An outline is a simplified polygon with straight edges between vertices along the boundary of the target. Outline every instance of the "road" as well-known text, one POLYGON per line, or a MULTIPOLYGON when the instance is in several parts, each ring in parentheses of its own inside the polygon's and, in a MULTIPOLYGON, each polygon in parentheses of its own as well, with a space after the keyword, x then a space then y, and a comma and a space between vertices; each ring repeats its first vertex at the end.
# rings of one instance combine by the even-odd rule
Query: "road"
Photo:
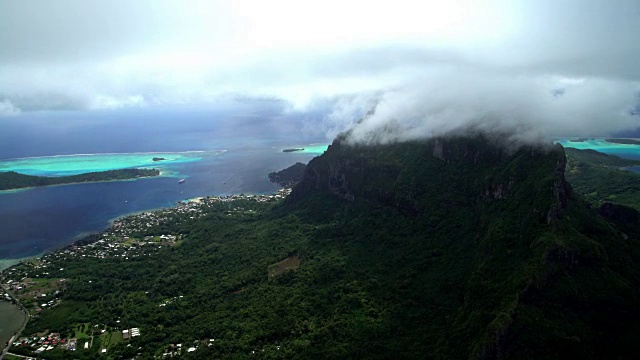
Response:
POLYGON ((21 355, 16 354, 12 353, 7 353, 10 355, 21 358, 28 359, 35 359, 32 357, 21 355))

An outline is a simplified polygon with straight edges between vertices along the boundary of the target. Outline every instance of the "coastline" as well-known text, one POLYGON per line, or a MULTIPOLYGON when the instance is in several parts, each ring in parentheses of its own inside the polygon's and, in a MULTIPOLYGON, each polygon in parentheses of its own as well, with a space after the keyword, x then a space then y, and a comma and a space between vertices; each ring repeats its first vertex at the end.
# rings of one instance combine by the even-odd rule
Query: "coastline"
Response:
MULTIPOLYGON (((91 236, 108 230, 113 227, 114 223, 119 220, 131 216, 140 215, 144 213, 176 208, 177 204, 171 205, 173 206, 159 207, 136 211, 123 214, 107 220, 107 226, 100 229, 82 232, 68 239, 68 241, 37 254, 18 258, 0 258, 0 272, 1 272, 10 267, 24 261, 39 259, 45 255, 51 253, 64 249, 77 243, 91 236)), ((63 184, 59 185, 50 185, 53 186, 58 186, 69 185, 67 184, 63 184)), ((186 198, 183 202, 188 202, 186 198)), ((122 181, 130 181, 128 180, 120 180, 122 181)), ((120 181, 118 180, 111 180, 114 181, 120 181)))
MULTIPOLYGON (((200 198, 193 203, 204 200, 208 195, 224 197, 231 193, 241 193, 236 189, 227 192, 223 187, 214 192, 186 192, 181 200, 179 193, 177 199, 171 199, 171 201, 150 203, 150 207, 137 210, 141 207, 131 208, 122 207, 123 212, 114 212, 87 227, 82 231, 65 233, 54 241, 43 241, 37 250, 35 247, 27 248, 23 251, 13 253, 6 251, 6 258, 0 258, 0 271, 5 269, 22 261, 41 258, 45 254, 57 251, 73 244, 89 236, 106 230, 112 227, 113 223, 128 216, 165 209, 175 208, 178 202, 188 202, 195 198, 200 198)), ((70 185, 93 184, 108 182, 134 181, 142 179, 160 178, 170 178, 156 181, 169 181, 173 178, 184 178, 190 176, 183 173, 182 169, 174 169, 162 166, 157 168, 160 172, 158 175, 127 179, 119 179, 91 182, 81 182, 41 186, 8 190, 0 190, 0 200, 2 199, 2 195, 20 193, 41 187, 46 188, 70 185)), ((271 194, 274 190, 266 190, 262 191, 243 191, 245 195, 254 195, 271 194)), ((225 154, 229 150, 215 150, 215 157, 225 154)), ((144 187, 147 182, 142 182, 136 187, 144 187)), ((26 195, 20 194, 21 197, 26 195)))
POLYGON ((67 242, 59 246, 44 251, 36 255, 19 258, 14 258, 0 259, 0 272, 14 265, 26 260, 30 260, 39 259, 46 255, 75 246, 86 241, 87 239, 112 229, 116 222, 131 216, 138 216, 143 214, 169 210, 178 210, 182 206, 192 204, 197 206, 202 205, 208 200, 217 201, 232 201, 240 199, 251 199, 264 198, 277 199, 287 195, 291 192, 289 188, 285 188, 275 193, 253 194, 213 195, 187 198, 177 202, 171 206, 148 209, 127 213, 108 220, 108 226, 99 230, 84 232, 75 236, 67 242))
POLYGON ((46 251, 43 252, 32 256, 23 257, 19 258, 6 258, 0 259, 0 272, 10 267, 23 261, 31 260, 40 258, 41 257, 48 252, 46 251))
MULTIPOLYGON (((0 272, 10 267, 23 261, 38 259, 47 254, 55 252, 73 245, 85 239, 90 236, 109 230, 114 224, 117 221, 130 216, 140 215, 145 213, 177 208, 180 203, 193 203, 200 204, 205 199, 209 197, 223 197, 225 196, 211 195, 206 196, 201 196, 193 198, 186 198, 171 205, 152 208, 125 213, 112 218, 108 219, 105 227, 95 230, 82 232, 74 236, 67 239, 68 241, 37 254, 24 257, 14 258, 0 258, 0 272)), ((135 178, 137 179, 115 180, 105 181, 103 182, 118 181, 132 181, 144 178, 135 178)), ((263 195, 265 194, 244 194, 248 196, 263 195)), ((61 184, 57 185, 49 185, 52 186, 57 186, 72 185, 70 184, 61 184)), ((154 176, 152 177, 144 177, 147 178, 154 178, 159 176, 154 176)), ((175 176, 166 176, 170 178, 175 176)), ((25 189, 19 189, 20 191, 25 189)))

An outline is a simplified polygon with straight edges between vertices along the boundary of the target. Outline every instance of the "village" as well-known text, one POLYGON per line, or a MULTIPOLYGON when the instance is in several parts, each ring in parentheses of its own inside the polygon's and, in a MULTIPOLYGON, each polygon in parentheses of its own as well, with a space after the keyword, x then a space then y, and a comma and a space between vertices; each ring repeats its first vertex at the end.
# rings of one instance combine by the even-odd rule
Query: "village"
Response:
POLYGON ((72 337, 68 338, 62 337, 60 333, 54 332, 46 334, 33 334, 33 336, 22 336, 12 341, 11 345, 14 352, 21 354, 28 354, 32 353, 36 355, 46 351, 57 349, 73 351, 80 350, 88 350, 94 348, 94 342, 101 354, 106 354, 109 346, 140 336, 140 329, 134 328, 121 330, 109 328, 107 325, 100 325, 78 324, 72 337), (103 329, 98 328, 103 327, 103 329))
MULTIPOLYGON (((185 239, 182 234, 163 234, 151 236, 138 235, 168 223, 199 219, 208 213, 208 209, 218 203, 227 203, 232 204, 241 200, 262 203, 274 202, 284 198, 291 193, 291 189, 285 188, 274 194, 262 195, 238 195, 201 197, 180 202, 174 207, 125 216, 114 221, 111 227, 62 249, 47 253, 39 258, 23 261, 0 272, 0 283, 3 291, 0 301, 12 302, 26 311, 31 319, 38 319, 42 312, 59 306, 64 300, 62 295, 68 285, 64 265, 69 260, 80 260, 84 258, 133 260, 139 257, 150 256, 164 248, 178 245, 185 239)), ((124 341, 131 347, 130 341, 141 335, 141 330, 136 327, 121 329, 117 326, 84 323, 75 325, 74 331, 66 337, 57 332, 26 334, 17 334, 8 345, 10 355, 35 355, 56 349, 72 351, 97 349, 100 354, 107 354, 110 347, 124 341)), ((162 353, 162 357, 178 356, 183 352, 193 352, 201 346, 213 346, 215 339, 195 340, 189 347, 182 344, 168 344, 162 353)), ((225 214, 229 216, 254 212, 240 205, 229 207, 225 214)), ((165 307, 180 298, 172 298, 160 303, 158 307, 165 307)), ((113 321, 119 325, 120 319, 113 321)))

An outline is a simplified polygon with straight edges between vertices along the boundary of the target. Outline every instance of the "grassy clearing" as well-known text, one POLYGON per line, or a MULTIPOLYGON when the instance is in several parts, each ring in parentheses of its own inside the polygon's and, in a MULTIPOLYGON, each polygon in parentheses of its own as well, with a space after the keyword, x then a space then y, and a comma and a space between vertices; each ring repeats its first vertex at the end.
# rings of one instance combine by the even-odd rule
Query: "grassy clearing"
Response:
POLYGON ((300 265, 300 260, 298 255, 294 256, 291 256, 277 263, 273 264, 268 267, 268 276, 271 278, 280 275, 286 271, 291 270, 296 270, 300 265))
POLYGON ((128 238, 130 239, 126 239, 120 243, 123 245, 129 247, 136 243, 137 243, 138 239, 134 238, 128 238))
POLYGON ((122 334, 122 332, 118 331, 114 331, 116 332, 112 332, 110 338, 110 346, 113 346, 123 341, 122 334))
MULTIPOLYGON (((98 338, 100 342, 100 349, 104 349, 108 348, 110 340, 110 333, 109 333, 106 332, 101 335, 98 338)), ((96 340, 94 337, 94 341, 96 340)))
POLYGON ((82 323, 84 324, 80 324, 75 327, 74 328, 74 337, 79 340, 82 339, 86 339, 91 337, 91 325, 88 323, 82 323))
POLYGON ((107 349, 123 341, 122 334, 120 331, 115 331, 111 332, 106 332, 99 336, 100 342, 100 348, 103 349, 107 349))
POLYGON ((49 293, 55 290, 59 289, 59 278, 28 278, 23 281, 28 285, 29 292, 49 293))

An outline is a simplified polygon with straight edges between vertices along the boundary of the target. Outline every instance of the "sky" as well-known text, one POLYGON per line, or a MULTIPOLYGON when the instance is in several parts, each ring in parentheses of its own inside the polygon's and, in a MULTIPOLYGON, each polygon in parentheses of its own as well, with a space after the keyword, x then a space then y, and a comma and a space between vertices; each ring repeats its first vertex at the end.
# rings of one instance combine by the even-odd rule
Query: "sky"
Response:
POLYGON ((351 136, 358 141, 390 141, 437 135, 468 125, 485 129, 511 129, 527 138, 570 135, 605 135, 640 127, 640 39, 640 2, 636 0, 478 0, 311 1, 297 0, 246 1, 187 1, 0 0, 0 130, 4 119, 67 111, 85 112, 130 109, 155 109, 165 107, 215 107, 227 98, 285 103, 282 111, 291 113, 320 112, 326 115, 304 126, 331 137, 352 127, 369 109, 376 111, 358 126, 351 136))

